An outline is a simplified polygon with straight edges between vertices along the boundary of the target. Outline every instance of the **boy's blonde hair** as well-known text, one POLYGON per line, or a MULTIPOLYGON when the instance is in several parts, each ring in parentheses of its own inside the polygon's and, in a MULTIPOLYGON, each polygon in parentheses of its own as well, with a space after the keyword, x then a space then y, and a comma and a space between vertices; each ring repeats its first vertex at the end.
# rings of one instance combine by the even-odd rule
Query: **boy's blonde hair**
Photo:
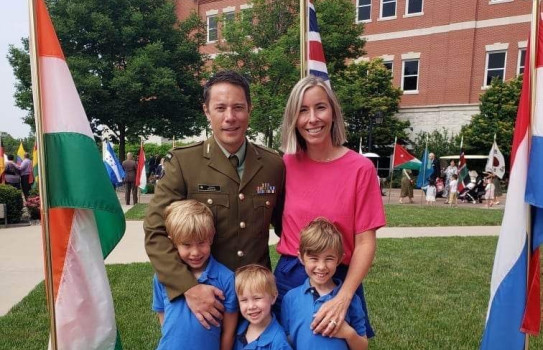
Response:
POLYGON ((237 269, 235 275, 235 289, 237 295, 241 295, 245 290, 262 293, 267 293, 273 297, 278 296, 278 291, 276 285, 274 276, 268 268, 257 264, 250 264, 245 266, 244 266, 237 269))
POLYGON ((185 242, 192 241, 201 241, 208 240, 212 242, 215 231, 213 219, 213 215, 210 209, 204 204, 195 200, 183 200, 171 203, 164 211, 165 225, 166 231, 174 244, 179 245, 185 242))
POLYGON ((320 217, 313 220, 302 230, 299 248, 299 252, 302 257, 306 254, 319 254, 329 249, 333 249, 337 254, 339 262, 342 260, 344 252, 342 241, 342 237, 340 232, 335 225, 325 218, 320 217))

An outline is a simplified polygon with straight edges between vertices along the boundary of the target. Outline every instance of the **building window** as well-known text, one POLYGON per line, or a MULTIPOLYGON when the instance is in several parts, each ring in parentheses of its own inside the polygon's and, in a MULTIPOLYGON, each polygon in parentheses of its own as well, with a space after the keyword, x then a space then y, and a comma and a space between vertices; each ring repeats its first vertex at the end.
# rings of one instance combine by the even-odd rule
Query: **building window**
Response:
POLYGON ((413 14, 422 13, 423 4, 423 0, 407 0, 406 13, 407 14, 413 14))
POLYGON ((419 59, 414 59, 412 60, 404 60, 403 62, 402 91, 418 91, 419 66, 419 59))
POLYGON ((526 49, 520 49, 519 51, 518 60, 518 64, 517 75, 520 75, 524 73, 525 65, 525 63, 526 49))
POLYGON ((487 59, 485 79, 485 86, 491 85, 491 81, 495 77, 499 79, 504 80, 505 73, 506 51, 498 51, 496 52, 487 52, 487 59))
POLYGON ((362 21, 367 21, 371 20, 371 0, 358 0, 357 13, 357 21, 361 22, 362 21))
POLYGON ((252 8, 246 8, 241 11, 241 19, 245 24, 249 24, 249 25, 253 23, 253 12, 252 8))
POLYGON ((389 62, 383 62, 383 64, 389 71, 393 72, 393 62, 391 61, 387 61, 389 62))
POLYGON ((223 13, 223 21, 225 26, 230 23, 233 23, 235 19, 235 12, 225 12, 227 13, 223 13))
POLYGON ((381 0, 381 18, 391 17, 395 17, 396 15, 396 0, 381 0))
POLYGON ((217 40, 217 17, 218 16, 214 15, 212 16, 208 16, 207 19, 207 41, 209 42, 213 42, 217 40))

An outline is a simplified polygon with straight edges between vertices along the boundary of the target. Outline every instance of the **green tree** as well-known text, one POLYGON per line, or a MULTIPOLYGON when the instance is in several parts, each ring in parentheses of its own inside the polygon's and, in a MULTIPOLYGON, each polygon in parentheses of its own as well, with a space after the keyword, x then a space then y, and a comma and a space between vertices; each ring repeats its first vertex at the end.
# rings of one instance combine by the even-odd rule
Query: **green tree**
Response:
POLYGON ((376 59, 369 61, 363 61, 351 64, 337 76, 335 87, 342 106, 347 125, 349 146, 354 149, 358 149, 360 140, 364 141, 362 145, 367 146, 370 119, 379 116, 383 119, 381 124, 372 125, 372 143, 377 146, 372 150, 382 156, 389 156, 392 152, 391 146, 395 137, 402 139, 407 139, 406 129, 410 125, 409 121, 400 121, 393 115, 398 111, 400 99, 402 93, 400 89, 393 86, 391 73, 382 63, 382 59, 376 59))
MULTIPOLYGON (((198 75, 204 62, 198 50, 204 39, 203 23, 194 15, 180 24, 176 17, 174 2, 166 0, 56 0, 47 2, 55 28, 91 125, 96 133, 101 134, 97 126, 104 125, 113 131, 120 144, 121 158, 124 158, 124 145, 127 140, 137 141, 140 137, 154 133, 169 137, 180 137, 197 133, 205 123, 201 110, 201 88, 198 75)), ((16 97, 18 106, 31 112, 30 91, 27 46, 21 50, 12 46, 8 55, 18 81, 16 97)), ((32 125, 33 121, 30 116, 25 121, 32 125)))
POLYGON ((467 153, 478 154, 488 154, 494 139, 495 133, 498 146, 507 160, 510 156, 515 122, 522 84, 522 76, 520 76, 505 82, 498 79, 493 80, 490 87, 485 93, 480 96, 480 113, 473 116, 470 123, 462 127, 461 134, 464 139, 464 147, 467 153))
POLYGON ((460 155, 460 142, 458 135, 450 134, 447 129, 443 128, 441 131, 435 130, 430 133, 426 132, 420 132, 415 136, 414 147, 415 156, 419 157, 423 154, 427 142, 428 147, 428 151, 434 153, 437 158, 448 155, 460 155))
MULTIPOLYGON (((299 39, 298 0, 279 0, 275 1, 255 0, 253 8, 250 14, 251 21, 247 20, 249 13, 243 13, 232 23, 227 23, 224 34, 226 40, 218 45, 221 52, 214 61, 214 69, 234 69, 239 71, 250 79, 254 106, 250 124, 252 131, 262 133, 268 146, 272 148, 276 133, 280 125, 285 105, 291 89, 299 78, 299 39)), ((363 32, 363 26, 354 22, 355 7, 349 0, 323 0, 315 3, 324 49, 327 57, 328 67, 332 81, 335 74, 345 68, 346 59, 358 57, 363 54, 364 41, 360 37, 363 32)))
POLYGON ((9 154, 16 155, 21 141, 26 152, 30 153, 31 157, 35 141, 35 137, 31 136, 20 139, 13 138, 9 133, 4 132, 0 132, 0 136, 2 143, 3 149, 5 154, 9 154))

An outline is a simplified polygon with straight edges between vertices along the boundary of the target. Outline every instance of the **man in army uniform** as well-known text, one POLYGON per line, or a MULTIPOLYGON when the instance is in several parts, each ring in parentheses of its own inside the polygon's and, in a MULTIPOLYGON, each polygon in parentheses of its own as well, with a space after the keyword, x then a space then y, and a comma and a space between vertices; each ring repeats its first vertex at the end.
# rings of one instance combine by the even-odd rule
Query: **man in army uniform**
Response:
POLYGON ((270 267, 270 261, 268 248, 269 226, 271 222, 279 235, 284 197, 285 168, 281 158, 276 152, 248 142, 245 136, 248 126, 251 103, 248 83, 240 74, 226 70, 213 76, 204 87, 204 111, 214 134, 208 140, 193 145, 174 149, 166 157, 164 164, 165 175, 157 184, 154 196, 149 206, 144 223, 146 251, 159 279, 166 287, 170 301, 182 295, 187 299, 187 304, 202 325, 209 328, 209 324, 217 325, 222 316, 223 307, 219 299, 223 299, 222 291, 209 285, 199 284, 178 255, 176 248, 169 239, 164 226, 163 211, 171 202, 187 199, 194 199, 206 204, 214 214, 216 233, 212 247, 213 257, 232 270, 251 263, 257 263, 270 267))

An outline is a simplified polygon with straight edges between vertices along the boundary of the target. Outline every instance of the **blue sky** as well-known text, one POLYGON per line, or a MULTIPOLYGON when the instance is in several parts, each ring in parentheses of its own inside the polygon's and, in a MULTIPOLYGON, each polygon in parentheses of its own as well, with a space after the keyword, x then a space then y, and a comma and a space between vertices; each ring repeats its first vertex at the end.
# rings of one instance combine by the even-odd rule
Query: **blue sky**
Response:
POLYGON ((15 91, 14 85, 16 81, 11 67, 6 57, 8 52, 9 45, 13 44, 18 47, 22 47, 20 39, 28 36, 29 29, 28 0, 9 0, 3 2, 0 14, 0 118, 0 130, 8 133, 17 138, 27 137, 30 131, 30 127, 22 122, 21 118, 27 114, 15 106, 15 101, 13 95, 15 91))

